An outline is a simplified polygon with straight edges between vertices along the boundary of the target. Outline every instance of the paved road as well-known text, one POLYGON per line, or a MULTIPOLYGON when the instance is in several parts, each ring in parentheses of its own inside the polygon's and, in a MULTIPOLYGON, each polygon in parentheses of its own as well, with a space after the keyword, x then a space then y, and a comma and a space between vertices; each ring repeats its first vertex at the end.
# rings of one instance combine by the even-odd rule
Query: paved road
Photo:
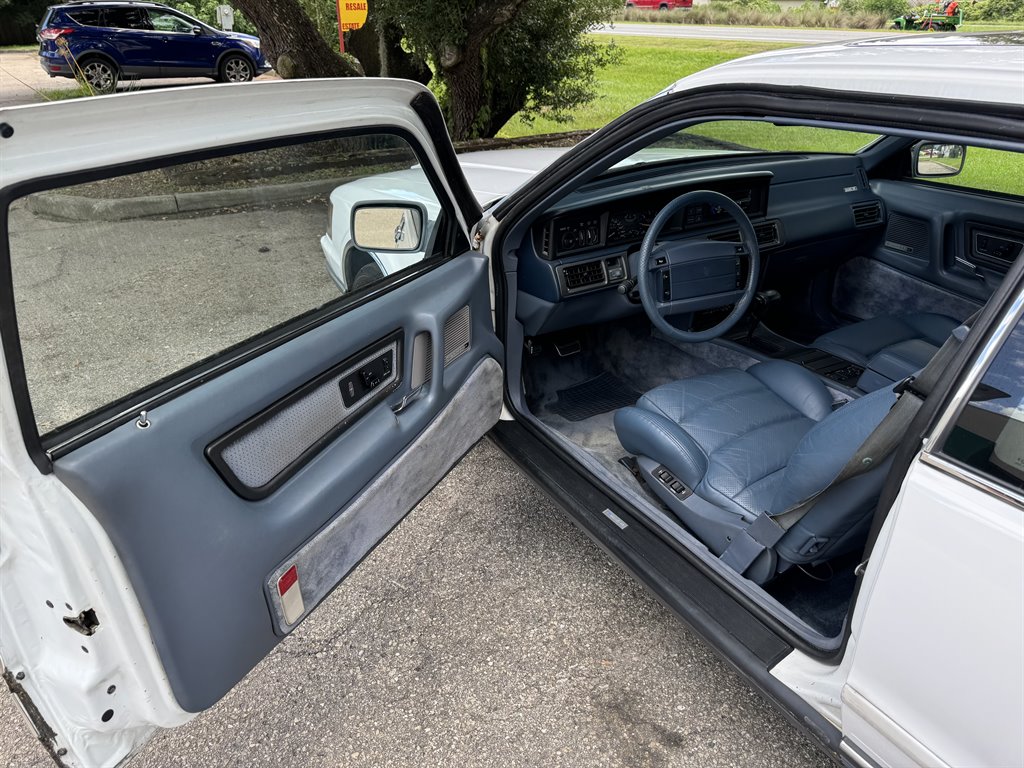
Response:
MULTIPOLYGON (((798 768, 831 764, 698 640, 630 579, 552 506, 496 448, 484 441, 450 474, 320 608, 219 704, 180 729, 159 735, 132 763, 133 768, 256 766, 303 768, 307 766, 630 766, 740 766, 798 768)), ((53 765, 35 742, 7 696, 0 696, 0 767, 48 768, 53 765)))
POLYGON ((837 42, 903 34, 884 30, 853 31, 825 29, 802 29, 700 25, 694 24, 648 23, 634 23, 618 22, 612 26, 597 30, 598 34, 621 36, 750 41, 755 42, 773 42, 803 44, 837 42))

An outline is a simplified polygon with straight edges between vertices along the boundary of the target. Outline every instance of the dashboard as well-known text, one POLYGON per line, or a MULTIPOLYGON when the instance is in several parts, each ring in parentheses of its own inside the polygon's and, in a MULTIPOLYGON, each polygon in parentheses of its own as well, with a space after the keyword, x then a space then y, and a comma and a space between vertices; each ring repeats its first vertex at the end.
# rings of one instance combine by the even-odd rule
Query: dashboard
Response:
MULTIPOLYGON (((516 224, 505 241, 505 252, 514 258, 517 290, 516 315, 527 337, 613 320, 643 313, 633 285, 641 242, 658 213, 677 196, 696 189, 717 191, 733 199, 751 219, 762 255, 759 288, 778 290, 785 298, 810 296, 813 289, 829 290, 837 270, 858 256, 895 268, 897 278, 921 281, 981 302, 1024 251, 1024 233, 1019 224, 1024 201, 966 192, 950 186, 899 179, 868 179, 861 157, 836 155, 784 155, 706 159, 669 166, 633 167, 588 182, 543 211, 516 224)), ((691 206, 673 216, 659 236, 663 241, 737 240, 737 226, 727 214, 710 206, 691 206)), ((681 316, 676 323, 681 327, 689 321, 681 316)))
MULTIPOLYGON (((752 220, 763 218, 767 209, 768 191, 771 174, 762 173, 736 180, 720 181, 705 181, 691 185, 683 185, 638 195, 554 217, 541 225, 540 254, 543 258, 556 259, 609 246, 630 246, 640 243, 657 214, 672 200, 689 191, 708 189, 722 193, 736 202, 752 220)), ((687 207, 675 215, 662 230, 664 236, 697 230, 733 220, 720 207, 701 204, 687 207)))
MULTIPOLYGON (((734 200, 752 221, 762 255, 762 270, 799 269, 813 261, 815 270, 848 257, 849 250, 839 246, 823 252, 820 244, 841 238, 851 249, 869 227, 877 229, 884 220, 884 206, 871 189, 859 158, 842 156, 789 156, 770 158, 733 158, 671 166, 633 168, 589 182, 522 226, 516 247, 518 293, 517 314, 529 336, 576 326, 612 320, 643 312, 635 290, 614 290, 635 277, 639 246, 656 216, 672 199, 694 190, 714 190, 734 200)), ((659 235, 664 240, 738 240, 738 230, 730 215, 712 205, 692 205, 674 214, 659 235)))

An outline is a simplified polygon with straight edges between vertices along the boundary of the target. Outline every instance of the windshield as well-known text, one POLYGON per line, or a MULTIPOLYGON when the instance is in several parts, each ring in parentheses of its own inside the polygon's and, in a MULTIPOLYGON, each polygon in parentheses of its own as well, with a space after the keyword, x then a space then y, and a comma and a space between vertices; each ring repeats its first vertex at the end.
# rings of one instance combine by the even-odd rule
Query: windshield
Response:
POLYGON ((760 121, 729 120, 703 123, 691 126, 656 141, 616 164, 613 168, 620 168, 633 165, 677 161, 693 157, 765 152, 853 154, 875 141, 879 135, 827 128, 804 126, 782 126, 760 121))

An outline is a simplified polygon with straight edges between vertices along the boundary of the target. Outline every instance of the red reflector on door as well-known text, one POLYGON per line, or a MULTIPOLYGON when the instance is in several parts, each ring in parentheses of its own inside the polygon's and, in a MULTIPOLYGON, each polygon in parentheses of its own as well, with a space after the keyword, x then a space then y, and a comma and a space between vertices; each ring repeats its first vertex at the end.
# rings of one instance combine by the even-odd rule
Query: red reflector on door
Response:
POLYGON ((298 580, 297 567, 294 565, 279 578, 278 585, 279 595, 283 596, 298 580))

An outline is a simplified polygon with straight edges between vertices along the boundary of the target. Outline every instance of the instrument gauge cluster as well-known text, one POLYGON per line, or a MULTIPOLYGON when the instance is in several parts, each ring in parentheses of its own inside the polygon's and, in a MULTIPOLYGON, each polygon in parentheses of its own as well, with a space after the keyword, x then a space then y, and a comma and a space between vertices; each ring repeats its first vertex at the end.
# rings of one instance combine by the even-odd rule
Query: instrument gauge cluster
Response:
MULTIPOLYGON (((623 198, 600 208, 593 207, 556 216, 545 224, 539 235, 542 242, 540 251, 545 259, 555 259, 605 247, 638 245, 662 208, 681 194, 689 190, 686 186, 623 198)), ((766 211, 769 177, 723 182, 704 182, 691 188, 713 189, 727 195, 736 202, 753 218, 764 216, 766 211)), ((699 205, 690 206, 674 215, 661 230, 664 235, 717 225, 730 219, 728 215, 720 206, 699 205)))

